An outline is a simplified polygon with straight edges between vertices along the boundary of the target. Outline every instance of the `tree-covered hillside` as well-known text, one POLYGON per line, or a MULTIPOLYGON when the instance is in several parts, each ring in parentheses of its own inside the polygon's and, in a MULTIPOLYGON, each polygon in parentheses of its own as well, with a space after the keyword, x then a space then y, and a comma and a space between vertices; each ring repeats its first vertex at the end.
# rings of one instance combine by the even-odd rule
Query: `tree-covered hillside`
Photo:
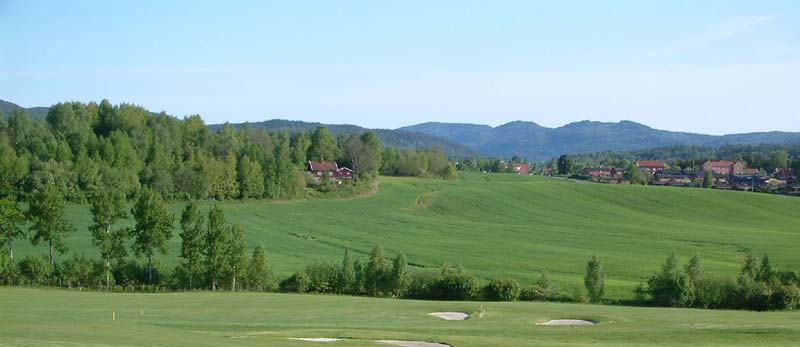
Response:
POLYGON ((354 169, 354 180, 368 180, 376 175, 382 164, 380 140, 371 131, 335 137, 323 127, 291 134, 261 128, 224 126, 215 131, 210 130, 197 115, 179 119, 163 113, 153 114, 141 107, 129 104, 112 105, 105 100, 99 103, 65 102, 50 107, 44 120, 33 120, 24 108, 11 110, 7 121, 0 121, 0 198, 15 200, 29 200, 47 187, 54 187, 57 194, 73 202, 84 202, 96 192, 111 189, 131 198, 146 187, 169 199, 216 199, 259 198, 282 199, 303 196, 306 187, 318 184, 317 180, 305 173, 308 160, 337 160, 339 164, 354 169))

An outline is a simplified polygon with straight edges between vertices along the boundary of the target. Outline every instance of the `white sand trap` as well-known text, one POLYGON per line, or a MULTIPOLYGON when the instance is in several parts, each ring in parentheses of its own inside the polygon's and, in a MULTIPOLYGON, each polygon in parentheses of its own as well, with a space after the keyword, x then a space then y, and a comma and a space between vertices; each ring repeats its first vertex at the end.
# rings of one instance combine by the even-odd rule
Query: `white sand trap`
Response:
POLYGON ((537 323, 537 325, 560 326, 564 326, 587 325, 595 325, 595 323, 590 321, 585 320, 563 319, 558 320, 552 320, 545 322, 541 323, 537 323))
POLYGON ((434 313, 429 313, 429 314, 440 318, 446 320, 464 320, 469 317, 469 314, 461 312, 432 312, 434 313))
POLYGON ((377 342, 383 344, 387 344, 404 347, 451 347, 450 345, 441 343, 426 342, 420 341, 391 340, 377 340, 377 342))
POLYGON ((343 339, 337 338, 289 338, 292 340, 304 341, 313 342, 331 342, 340 341, 343 339))

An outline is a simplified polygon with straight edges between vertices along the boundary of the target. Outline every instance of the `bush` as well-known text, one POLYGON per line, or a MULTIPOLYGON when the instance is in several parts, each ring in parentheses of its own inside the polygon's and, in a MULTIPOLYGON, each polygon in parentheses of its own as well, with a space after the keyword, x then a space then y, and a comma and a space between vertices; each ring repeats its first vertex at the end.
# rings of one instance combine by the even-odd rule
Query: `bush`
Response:
POLYGON ((46 257, 42 255, 28 255, 20 261, 19 266, 21 275, 26 283, 35 286, 48 284, 52 281, 54 269, 53 268, 46 257))
POLYGON ((11 285, 16 283, 19 273, 19 269, 17 265, 10 257, 5 249, 0 249, 0 285, 11 285))
POLYGON ((290 277, 280 282, 279 287, 280 290, 286 292, 292 292, 303 293, 308 291, 310 282, 309 277, 304 271, 299 271, 290 277))
POLYGON ((63 268, 64 272, 63 274, 69 288, 74 286, 80 288, 91 285, 95 275, 95 264, 82 253, 79 257, 77 254, 64 262, 63 268))
POLYGON ((487 299, 498 301, 515 301, 519 299, 520 295, 520 285, 515 279, 494 279, 484 288, 484 292, 487 299))
POLYGON ((450 300, 468 300, 474 298, 478 291, 478 286, 476 280, 471 276, 461 273, 455 273, 441 276, 437 279, 433 286, 431 295, 433 299, 450 300))
POLYGON ((546 301, 551 299, 555 291, 556 291, 549 278, 546 274, 542 274, 533 285, 523 288, 520 293, 520 299, 527 301, 546 301))

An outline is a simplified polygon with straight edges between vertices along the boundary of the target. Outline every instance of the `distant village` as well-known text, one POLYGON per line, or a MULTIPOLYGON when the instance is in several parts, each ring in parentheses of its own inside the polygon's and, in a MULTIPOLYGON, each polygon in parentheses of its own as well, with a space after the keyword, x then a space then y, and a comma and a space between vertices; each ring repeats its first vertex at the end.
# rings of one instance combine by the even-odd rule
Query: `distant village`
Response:
MULTIPOLYGON (((675 168, 670 167, 666 162, 658 160, 637 160, 635 165, 650 185, 688 187, 708 187, 718 189, 796 194, 800 193, 800 184, 797 179, 797 175, 789 168, 775 168, 771 173, 758 168, 750 168, 740 161, 705 161, 696 170, 675 168), (708 178, 712 180, 708 183, 704 182, 708 178)), ((613 184, 628 183, 630 175, 626 175, 625 168, 617 167, 600 166, 585 168, 569 177, 601 183, 609 183, 613 184)), ((520 174, 533 174, 528 164, 524 163, 515 163, 509 166, 510 171, 520 174)), ((554 169, 549 167, 543 167, 539 173, 546 175, 554 175, 554 169)))

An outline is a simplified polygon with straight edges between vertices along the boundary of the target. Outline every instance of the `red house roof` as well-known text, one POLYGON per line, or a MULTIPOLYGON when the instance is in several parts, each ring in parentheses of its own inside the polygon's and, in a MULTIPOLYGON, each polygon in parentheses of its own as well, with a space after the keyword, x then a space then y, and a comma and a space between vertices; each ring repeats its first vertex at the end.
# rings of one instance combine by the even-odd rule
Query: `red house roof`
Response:
POLYGON ((338 166, 336 162, 330 161, 324 161, 320 162, 316 161, 309 161, 309 167, 310 171, 336 171, 338 170, 338 166))
POLYGON ((651 167, 664 168, 666 167, 666 163, 662 161, 654 160, 640 160, 635 163, 639 167, 651 167))
POLYGON ((710 165, 712 167, 729 167, 735 164, 733 163, 735 162, 727 161, 708 161, 704 163, 703 162, 702 166, 710 165))

